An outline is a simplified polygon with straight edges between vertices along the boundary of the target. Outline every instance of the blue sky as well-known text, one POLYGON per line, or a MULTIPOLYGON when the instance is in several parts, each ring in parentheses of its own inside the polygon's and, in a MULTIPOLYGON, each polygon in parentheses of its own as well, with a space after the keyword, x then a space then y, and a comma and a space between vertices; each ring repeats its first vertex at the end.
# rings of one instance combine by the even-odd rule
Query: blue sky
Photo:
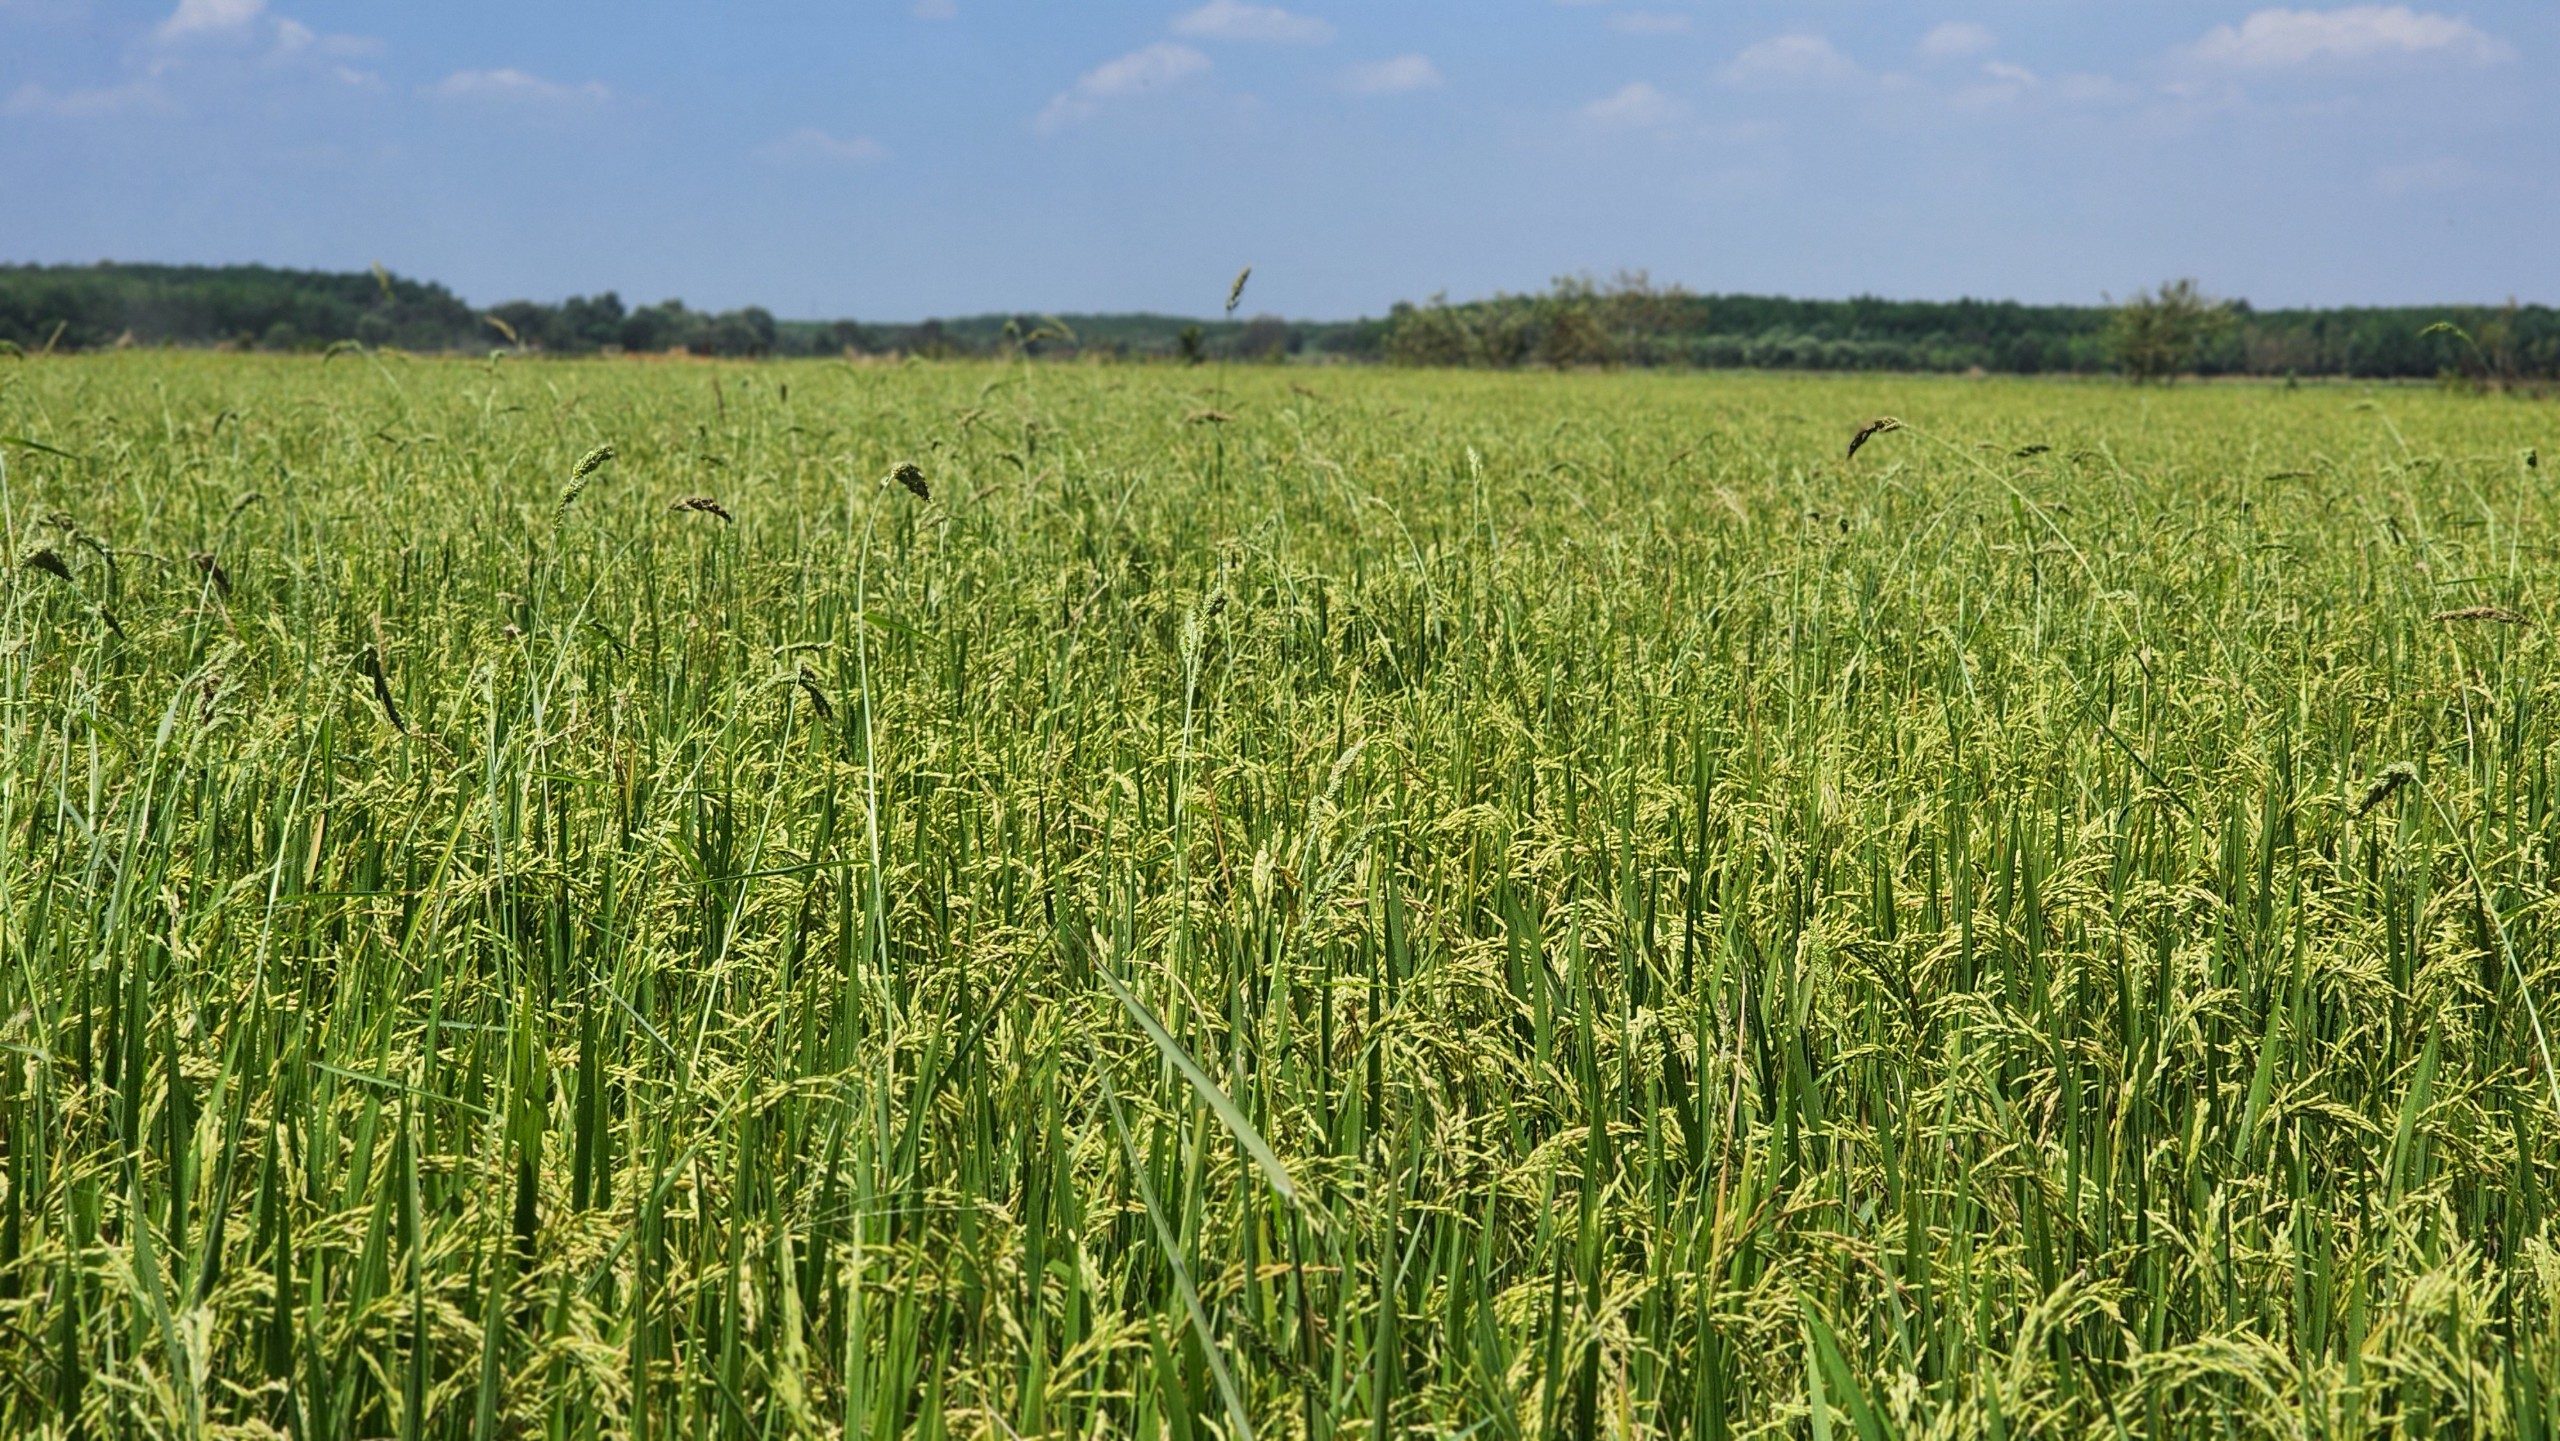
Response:
POLYGON ((2560 6, 2541 0, 2280 7, 2201 0, 1419 0, 1034 4, 996 0, 741 0, 727 5, 460 0, 396 7, 321 0, 0 0, 0 259, 236 261, 393 270, 446 281, 475 302, 617 289, 626 299, 885 320, 1001 309, 1214 311, 1238 265, 1256 267, 1246 310, 1327 317, 1380 312, 1395 299, 1536 288, 1556 274, 1638 268, 1699 290, 2091 302, 2181 274, 2261 305, 2560 299, 2560 6))

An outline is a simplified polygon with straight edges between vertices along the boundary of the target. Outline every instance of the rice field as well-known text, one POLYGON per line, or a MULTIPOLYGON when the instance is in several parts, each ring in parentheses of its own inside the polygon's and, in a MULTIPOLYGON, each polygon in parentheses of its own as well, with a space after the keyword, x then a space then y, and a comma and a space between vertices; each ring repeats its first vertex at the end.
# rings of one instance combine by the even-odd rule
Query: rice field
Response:
POLYGON ((2560 816, 2553 405, 2424 389, 960 364, 543 362, 129 354, 0 361, 0 512, 0 1434, 43 1437, 1215 1438, 2560 1436, 2560 816))

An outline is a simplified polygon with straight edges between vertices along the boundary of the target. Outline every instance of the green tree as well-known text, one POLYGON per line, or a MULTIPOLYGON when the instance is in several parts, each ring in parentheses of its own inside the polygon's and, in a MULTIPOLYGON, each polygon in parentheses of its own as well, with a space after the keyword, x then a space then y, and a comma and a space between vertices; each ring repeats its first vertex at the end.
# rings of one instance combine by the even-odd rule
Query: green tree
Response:
POLYGON ((2234 324, 2231 304, 2207 295, 2193 278, 2165 282, 2155 291, 2142 291, 2114 308, 2107 336, 2108 349, 2120 370, 2137 382, 2156 380, 2171 384, 2179 374, 2191 371, 2205 346, 2234 324))

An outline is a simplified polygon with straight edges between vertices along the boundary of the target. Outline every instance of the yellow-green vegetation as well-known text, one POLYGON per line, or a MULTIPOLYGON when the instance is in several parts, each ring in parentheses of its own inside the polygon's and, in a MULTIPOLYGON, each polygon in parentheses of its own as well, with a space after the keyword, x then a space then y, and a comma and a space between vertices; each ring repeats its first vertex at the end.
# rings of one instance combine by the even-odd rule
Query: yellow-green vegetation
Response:
POLYGON ((346 353, 326 360, 127 355, 0 361, 8 561, 0 627, 0 1431, 12 1435, 967 1437, 2553 1435, 2560 1348, 2556 726, 2551 405, 2432 392, 1984 382, 1131 368, 464 362, 346 353))

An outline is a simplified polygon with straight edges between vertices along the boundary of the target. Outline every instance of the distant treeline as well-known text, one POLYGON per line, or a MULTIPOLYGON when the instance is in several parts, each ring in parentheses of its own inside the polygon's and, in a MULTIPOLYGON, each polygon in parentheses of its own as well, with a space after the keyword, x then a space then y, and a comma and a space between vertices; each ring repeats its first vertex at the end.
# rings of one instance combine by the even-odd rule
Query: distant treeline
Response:
MULTIPOLYGON (((86 266, 0 266, 0 339, 22 351, 95 349, 130 344, 301 351, 349 342, 430 351, 669 352, 725 356, 880 354, 1198 361, 1338 360, 1484 368, 1618 366, 2048 373, 2161 372, 2128 337, 2129 306, 2042 306, 1993 301, 1796 300, 1658 288, 1637 274, 1606 283, 1566 278, 1542 293, 1460 302, 1399 303, 1384 318, 1308 323, 1270 316, 1213 322, 1158 314, 984 315, 907 324, 778 319, 760 306, 710 314, 673 300, 633 307, 614 293, 473 307, 442 286, 385 273, 100 263, 86 266)), ((2261 310, 2220 301, 2184 319, 2172 369, 2184 373, 2506 380, 2560 378, 2560 311, 2539 305, 2261 310)))
POLYGON ((2111 306, 2040 306, 1998 301, 1795 300, 1747 295, 1704 295, 1654 287, 1638 274, 1606 285, 1566 278, 1544 293, 1452 304, 1440 299, 1393 308, 1382 339, 1385 359, 1411 364, 1489 367, 1606 365, 2034 373, 2104 373, 2423 378, 2450 374, 2500 380, 2560 377, 2560 310, 2536 305, 2256 310, 2245 301, 2209 301, 2188 281, 2111 306), (2156 328, 2164 312, 2175 318, 2174 365, 2162 368, 2156 328))
POLYGON ((556 305, 517 300, 483 310, 469 305, 440 284, 410 280, 384 271, 332 273, 245 266, 205 267, 102 263, 88 266, 0 266, 0 337, 23 350, 86 350, 126 344, 204 346, 283 351, 316 350, 345 341, 432 351, 520 348, 590 353, 607 347, 651 351, 678 349, 729 355, 784 353, 796 337, 802 349, 834 353, 841 346, 812 333, 827 327, 782 325, 760 307, 714 314, 693 311, 677 300, 629 310, 615 294, 573 298, 556 305))

